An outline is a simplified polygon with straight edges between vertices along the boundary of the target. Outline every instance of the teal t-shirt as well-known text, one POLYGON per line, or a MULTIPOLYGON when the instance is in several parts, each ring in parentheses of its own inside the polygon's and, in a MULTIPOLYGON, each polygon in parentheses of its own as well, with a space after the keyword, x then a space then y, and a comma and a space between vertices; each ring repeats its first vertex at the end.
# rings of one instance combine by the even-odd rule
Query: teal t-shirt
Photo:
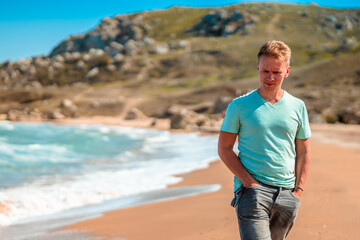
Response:
MULTIPOLYGON (((293 188, 295 181, 295 161, 296 157, 295 146, 295 138, 304 139, 310 138, 311 134, 306 107, 303 101, 294 97, 285 91, 281 99, 273 105, 269 103, 260 96, 256 90, 251 92, 235 99, 229 104, 220 130, 238 134, 238 148, 239 152, 238 157, 247 171, 257 180, 269 185, 282 187, 293 188)), ((235 175, 234 180, 234 191, 243 185, 241 182, 235 175)))

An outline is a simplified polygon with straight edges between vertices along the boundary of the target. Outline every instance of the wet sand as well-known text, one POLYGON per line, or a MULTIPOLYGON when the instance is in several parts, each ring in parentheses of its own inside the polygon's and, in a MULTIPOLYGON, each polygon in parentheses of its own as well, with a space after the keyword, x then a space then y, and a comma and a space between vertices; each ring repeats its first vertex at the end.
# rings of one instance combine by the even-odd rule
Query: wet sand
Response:
MULTIPOLYGON (((211 164, 209 168, 196 171, 183 175, 184 179, 181 183, 170 187, 189 186, 207 184, 221 184, 222 188, 216 192, 187 197, 106 212, 103 216, 73 224, 65 229, 74 231, 84 231, 104 239, 158 240, 179 239, 185 240, 190 239, 206 240, 213 239, 240 239, 238 232, 236 218, 234 210, 229 204, 233 196, 232 189, 232 181, 233 177, 220 160, 211 164)), ((360 165, 360 149, 358 139, 360 135, 360 126, 326 125, 312 125, 313 135, 311 142, 312 146, 312 164, 310 173, 301 202, 299 213, 296 224, 287 239, 291 240, 348 239, 357 239, 360 235, 360 213, 360 181, 359 177, 360 165)))

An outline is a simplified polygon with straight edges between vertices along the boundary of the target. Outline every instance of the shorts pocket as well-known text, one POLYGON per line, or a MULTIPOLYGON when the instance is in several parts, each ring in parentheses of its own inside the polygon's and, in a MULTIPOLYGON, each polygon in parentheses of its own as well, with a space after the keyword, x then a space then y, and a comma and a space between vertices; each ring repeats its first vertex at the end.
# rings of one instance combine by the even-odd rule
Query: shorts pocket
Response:
POLYGON ((231 206, 234 207, 236 207, 237 203, 242 191, 242 187, 239 188, 239 189, 235 191, 234 196, 234 197, 231 202, 231 206))
POLYGON ((289 190, 290 195, 295 199, 295 200, 300 201, 300 199, 294 195, 293 196, 292 190, 289 190))

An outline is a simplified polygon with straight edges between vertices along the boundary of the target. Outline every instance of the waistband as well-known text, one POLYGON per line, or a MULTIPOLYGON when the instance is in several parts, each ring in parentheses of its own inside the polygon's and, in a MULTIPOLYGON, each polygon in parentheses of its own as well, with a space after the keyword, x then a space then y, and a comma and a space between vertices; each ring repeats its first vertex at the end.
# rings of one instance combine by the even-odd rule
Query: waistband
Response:
POLYGON ((260 182, 259 181, 260 185, 270 188, 282 190, 291 190, 292 192, 293 188, 291 188, 283 187, 270 185, 260 182))

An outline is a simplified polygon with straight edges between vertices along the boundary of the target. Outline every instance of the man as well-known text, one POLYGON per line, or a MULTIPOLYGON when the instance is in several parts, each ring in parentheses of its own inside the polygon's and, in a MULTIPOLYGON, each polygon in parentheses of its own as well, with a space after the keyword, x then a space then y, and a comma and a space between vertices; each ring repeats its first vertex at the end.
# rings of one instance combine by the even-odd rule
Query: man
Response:
POLYGON ((289 76, 291 51, 287 45, 280 41, 269 41, 262 46, 257 56, 258 60, 257 66, 260 80, 260 88, 235 99, 228 106, 219 136, 218 151, 220 158, 234 175, 234 187, 235 197, 231 204, 236 208, 240 233, 242 240, 276 240, 285 239, 294 223, 310 165, 310 147, 309 138, 311 134, 305 104, 299 99, 292 96, 281 88, 283 80, 289 76), (233 150, 233 146, 238 136, 238 157, 233 150))

